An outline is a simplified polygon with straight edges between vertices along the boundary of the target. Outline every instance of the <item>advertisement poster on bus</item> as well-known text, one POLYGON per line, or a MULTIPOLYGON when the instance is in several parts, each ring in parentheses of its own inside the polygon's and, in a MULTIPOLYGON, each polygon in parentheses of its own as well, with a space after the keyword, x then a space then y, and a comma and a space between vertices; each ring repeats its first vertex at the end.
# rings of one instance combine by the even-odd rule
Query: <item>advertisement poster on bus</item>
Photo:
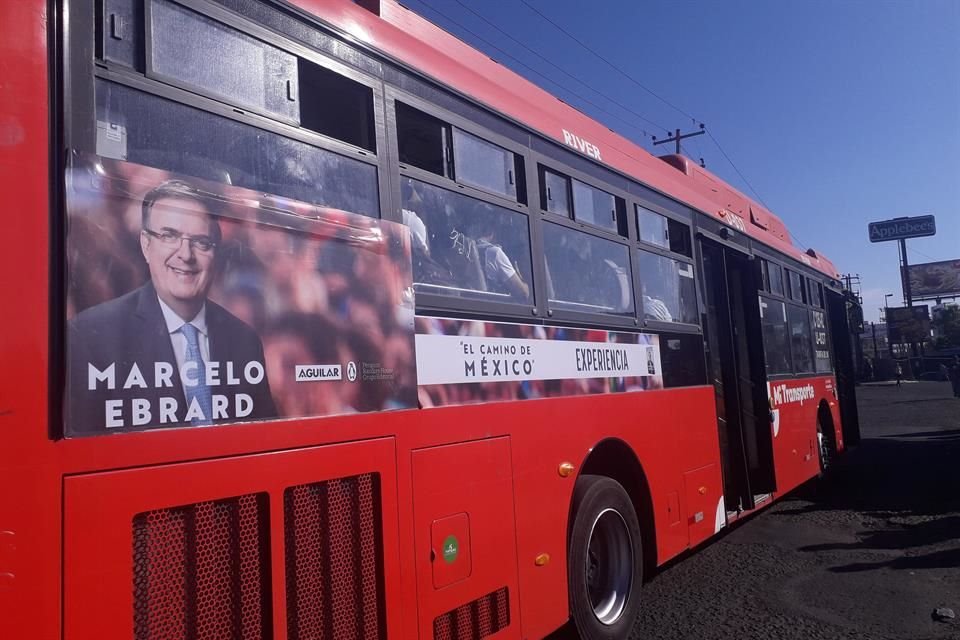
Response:
POLYGON ((409 235, 402 225, 226 185, 199 180, 135 164, 75 153, 68 168, 66 198, 69 231, 66 238, 66 350, 65 431, 68 436, 111 432, 364 412, 416 406, 413 324, 414 314, 409 235))
POLYGON ((909 281, 911 294, 915 298, 926 298, 943 297, 960 295, 960 259, 954 260, 917 264, 906 266, 906 277, 909 281))
POLYGON ((416 317, 417 376, 420 387, 420 402, 423 407, 494 401, 662 389, 664 384, 658 335, 535 325, 484 322, 426 317, 416 317))

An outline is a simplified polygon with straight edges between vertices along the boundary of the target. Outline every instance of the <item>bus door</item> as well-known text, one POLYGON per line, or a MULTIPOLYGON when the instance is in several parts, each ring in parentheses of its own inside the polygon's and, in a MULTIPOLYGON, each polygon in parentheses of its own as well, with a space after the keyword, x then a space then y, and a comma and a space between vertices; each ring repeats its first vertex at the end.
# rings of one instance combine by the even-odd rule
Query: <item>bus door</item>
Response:
POLYGON ((845 447, 858 444, 860 440, 858 414, 855 396, 855 367, 852 342, 859 339, 859 335, 851 323, 848 312, 848 301, 845 296, 826 289, 826 302, 829 321, 832 352, 840 410, 843 439, 845 447))
POLYGON ((743 510, 755 508, 755 499, 776 489, 775 480, 772 433, 766 387, 766 373, 762 345, 759 303, 759 285, 755 265, 745 253, 703 237, 701 243, 707 316, 705 326, 710 374, 715 389, 726 508, 743 510))

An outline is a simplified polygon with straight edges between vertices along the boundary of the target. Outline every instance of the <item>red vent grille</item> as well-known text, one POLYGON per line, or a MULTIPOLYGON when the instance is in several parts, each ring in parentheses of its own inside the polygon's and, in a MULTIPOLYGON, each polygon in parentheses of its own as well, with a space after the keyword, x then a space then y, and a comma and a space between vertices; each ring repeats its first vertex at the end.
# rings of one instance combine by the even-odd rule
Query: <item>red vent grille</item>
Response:
POLYGON ((503 588, 498 590, 437 617, 434 621, 434 640, 479 640, 495 633, 509 625, 510 619, 508 588, 503 588))
POLYGON ((136 515, 133 520, 134 610, 134 638, 138 640, 267 640, 273 636, 270 629, 268 503, 267 494, 251 494, 238 497, 146 512, 136 515))
POLYGON ((291 640, 381 639, 384 635, 379 477, 374 473, 287 488, 284 495, 288 635, 291 640))

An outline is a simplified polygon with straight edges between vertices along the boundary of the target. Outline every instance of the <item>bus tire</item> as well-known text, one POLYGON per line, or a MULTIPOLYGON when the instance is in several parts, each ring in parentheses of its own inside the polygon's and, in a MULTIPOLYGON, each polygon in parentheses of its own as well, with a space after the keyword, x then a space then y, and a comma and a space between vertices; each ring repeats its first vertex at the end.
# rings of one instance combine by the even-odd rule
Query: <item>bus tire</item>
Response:
POLYGON ((622 486, 614 480, 605 476, 582 475, 574 487, 573 516, 568 553, 568 582, 571 617, 581 640, 627 640, 639 636, 643 558, 640 526, 632 501, 622 486))
POLYGON ((819 467, 819 478, 825 478, 830 472, 833 460, 832 433, 827 430, 832 430, 832 422, 823 418, 822 411, 819 411, 816 421, 816 431, 819 467))

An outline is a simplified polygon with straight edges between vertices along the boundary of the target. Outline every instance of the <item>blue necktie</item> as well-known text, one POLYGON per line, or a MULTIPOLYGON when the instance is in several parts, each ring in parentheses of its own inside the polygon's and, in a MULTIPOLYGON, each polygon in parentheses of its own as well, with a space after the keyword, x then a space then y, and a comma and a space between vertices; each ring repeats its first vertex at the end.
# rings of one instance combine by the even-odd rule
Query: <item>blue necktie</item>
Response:
POLYGON ((191 425, 212 424, 212 396, 210 388, 206 382, 205 367, 198 341, 198 328, 188 323, 182 326, 180 330, 186 338, 187 344, 185 363, 196 363, 196 382, 192 387, 184 382, 184 392, 188 407, 196 400, 205 417, 204 419, 194 418, 189 421, 191 425))

